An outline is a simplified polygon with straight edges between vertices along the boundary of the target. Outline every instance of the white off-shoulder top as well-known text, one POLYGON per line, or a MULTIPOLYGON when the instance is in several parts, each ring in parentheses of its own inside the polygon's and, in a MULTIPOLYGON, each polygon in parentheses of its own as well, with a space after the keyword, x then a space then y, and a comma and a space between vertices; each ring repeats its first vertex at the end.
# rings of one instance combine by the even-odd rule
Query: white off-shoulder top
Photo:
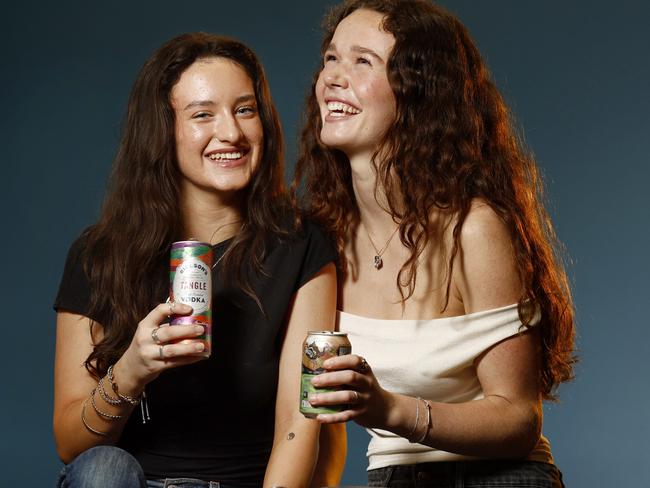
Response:
MULTIPOLYGON (((456 403, 480 399, 484 397, 475 369, 474 360, 493 345, 520 332, 522 328, 516 304, 461 316, 422 320, 388 320, 363 317, 340 311, 336 313, 339 330, 347 333, 352 345, 352 352, 366 358, 381 386, 388 391, 439 402, 456 403)), ((371 438, 368 448, 369 470, 394 465, 442 461, 471 460, 475 458, 438 450, 421 444, 412 443, 390 432, 378 429, 368 429, 371 438)), ((549 441, 542 435, 537 445, 526 459, 553 463, 549 441)))

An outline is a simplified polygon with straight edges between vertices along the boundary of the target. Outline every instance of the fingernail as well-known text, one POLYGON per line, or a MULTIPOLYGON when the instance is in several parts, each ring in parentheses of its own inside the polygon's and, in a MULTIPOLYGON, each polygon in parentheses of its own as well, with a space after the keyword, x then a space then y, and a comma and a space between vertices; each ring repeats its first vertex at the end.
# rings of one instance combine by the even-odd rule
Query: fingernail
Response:
POLYGON ((195 344, 195 350, 199 352, 204 350, 205 346, 203 342, 200 342, 195 344))
POLYGON ((316 386, 316 385, 320 384, 320 379, 317 377, 315 377, 311 379, 311 383, 316 386))
POLYGON ((313 405, 313 403, 318 401, 318 395, 316 394, 311 394, 313 395, 309 395, 308 400, 309 403, 313 405))
POLYGON ((329 368, 331 366, 332 362, 331 360, 327 360, 322 363, 324 368, 329 368))
POLYGON ((194 330, 197 335, 202 335, 204 332, 205 334, 205 327, 201 325, 196 325, 194 328, 194 330))

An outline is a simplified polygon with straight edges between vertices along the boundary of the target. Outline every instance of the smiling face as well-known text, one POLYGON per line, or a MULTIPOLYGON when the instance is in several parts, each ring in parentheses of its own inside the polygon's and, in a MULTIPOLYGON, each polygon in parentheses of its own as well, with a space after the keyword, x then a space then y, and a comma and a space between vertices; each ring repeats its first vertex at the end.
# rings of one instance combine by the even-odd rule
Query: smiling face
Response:
POLYGON ((251 80, 247 74, 237 63, 224 58, 215 57, 198 60, 185 70, 171 92, 171 101, 175 116, 176 151, 179 169, 183 177, 182 188, 186 196, 203 192, 230 194, 246 187, 250 181, 254 171, 260 163, 263 151, 263 128, 258 112, 254 88, 251 80))
POLYGON ((325 52, 323 68, 317 81, 315 91, 320 110, 322 123, 321 140, 327 146, 341 150, 350 158, 360 155, 371 156, 377 151, 384 135, 396 118, 396 101, 387 77, 386 65, 395 42, 393 35, 383 30, 381 26, 383 15, 372 10, 358 9, 345 18, 338 24, 329 46, 325 52))

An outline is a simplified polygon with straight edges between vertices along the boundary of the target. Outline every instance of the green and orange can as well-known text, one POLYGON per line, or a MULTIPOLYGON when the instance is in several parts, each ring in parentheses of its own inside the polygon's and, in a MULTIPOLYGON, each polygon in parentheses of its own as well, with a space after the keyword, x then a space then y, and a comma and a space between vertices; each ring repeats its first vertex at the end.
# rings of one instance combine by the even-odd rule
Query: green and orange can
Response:
POLYGON ((308 400, 309 394, 316 393, 336 391, 335 389, 315 388, 311 382, 312 378, 325 372, 323 362, 330 358, 351 353, 351 344, 346 333, 327 331, 310 331, 303 344, 302 365, 299 411, 307 418, 315 418, 318 414, 335 413, 342 410, 342 406, 313 407, 308 400))

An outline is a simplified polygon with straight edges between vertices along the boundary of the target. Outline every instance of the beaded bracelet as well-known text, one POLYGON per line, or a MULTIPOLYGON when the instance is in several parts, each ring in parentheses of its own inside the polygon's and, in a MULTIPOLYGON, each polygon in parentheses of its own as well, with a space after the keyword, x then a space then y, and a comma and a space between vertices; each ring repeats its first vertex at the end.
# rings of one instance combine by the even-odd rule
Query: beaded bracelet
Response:
POLYGON ((91 427, 88 423, 85 417, 85 409, 87 405, 88 401, 87 397, 86 399, 83 403, 81 411, 81 419, 83 424, 87 430, 96 435, 98 435, 104 437, 108 436, 108 433, 97 430, 91 427))
POLYGON ((131 397, 127 395, 123 395, 119 393, 118 389, 118 385, 114 382, 113 371, 113 365, 110 365, 107 370, 107 375, 109 383, 114 393, 117 394, 118 398, 123 401, 132 405, 138 405, 140 402, 140 397, 136 398, 131 397))

